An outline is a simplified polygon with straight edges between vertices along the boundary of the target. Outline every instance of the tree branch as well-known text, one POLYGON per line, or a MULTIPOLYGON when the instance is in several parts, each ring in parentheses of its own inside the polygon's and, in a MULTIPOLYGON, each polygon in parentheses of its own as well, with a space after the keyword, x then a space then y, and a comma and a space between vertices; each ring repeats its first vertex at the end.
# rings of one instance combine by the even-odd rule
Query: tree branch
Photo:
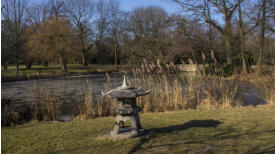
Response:
POLYGON ((215 6, 221 13, 226 14, 224 10, 222 10, 218 4, 217 5, 217 1, 216 3, 211 1, 212 0, 208 0, 211 4, 215 6))

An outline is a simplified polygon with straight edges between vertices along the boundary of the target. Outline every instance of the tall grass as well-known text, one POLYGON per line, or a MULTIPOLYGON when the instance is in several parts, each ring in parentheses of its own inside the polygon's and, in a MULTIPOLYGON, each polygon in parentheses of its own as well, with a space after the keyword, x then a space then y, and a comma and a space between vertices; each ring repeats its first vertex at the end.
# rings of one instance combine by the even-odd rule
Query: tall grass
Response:
POLYGON ((44 85, 40 88, 36 87, 34 92, 35 96, 35 100, 32 104, 33 109, 32 110, 33 118, 39 120, 45 120, 47 121, 58 120, 61 114, 61 105, 62 105, 58 100, 56 96, 52 90, 48 87, 45 85, 44 85))
POLYGON ((108 97, 99 96, 96 98, 93 96, 92 91, 87 91, 89 92, 84 93, 82 100, 77 106, 78 114, 76 115, 76 119, 87 119, 97 117, 114 115, 114 110, 113 112, 116 103, 115 99, 110 99, 112 98, 108 97))
MULTIPOLYGON (((85 92, 81 95, 83 96, 79 99, 81 100, 77 105, 77 114, 76 119, 86 119, 103 116, 107 116, 114 115, 114 109, 116 105, 116 100, 111 98, 107 96, 107 97, 102 95, 95 97, 93 94, 92 89, 91 89, 87 92, 85 92)), ((105 84, 103 93, 108 91, 112 89, 112 87, 108 73, 106 73, 107 81, 106 79, 106 84, 105 84)))
POLYGON ((250 70, 252 71, 248 74, 242 75, 243 74, 238 74, 231 77, 232 79, 239 80, 245 82, 253 83, 253 84, 257 89, 260 93, 264 100, 266 100, 268 104, 275 104, 275 76, 274 67, 272 66, 264 66, 263 72, 260 74, 255 70, 250 70))
MULTIPOLYGON (((186 73, 180 73, 177 68, 173 63, 165 64, 158 61, 154 63, 143 60, 145 61, 139 66, 134 67, 130 73, 125 72, 128 84, 135 87, 141 87, 146 90, 151 90, 151 94, 137 98, 137 105, 141 107, 143 112, 154 112, 177 111, 187 109, 201 109, 224 108, 237 107, 242 105, 243 103, 238 94, 241 88, 239 86, 239 81, 232 78, 223 78, 216 76, 206 76, 202 74, 194 73, 190 74, 186 73)), ((97 117, 114 115, 114 109, 116 105, 116 99, 101 95, 99 96, 94 96, 91 88, 89 91, 83 93, 77 106, 77 119, 87 119, 97 117)), ((60 113, 60 107, 57 102, 56 98, 48 88, 44 87, 41 92, 37 97, 38 103, 35 104, 37 114, 36 112, 34 115, 42 115, 42 120, 51 120, 56 119, 60 113)), ((263 94, 267 100, 271 100, 272 103, 275 96, 271 93, 273 89, 266 86, 261 86, 263 94)), ((106 73, 107 80, 104 86, 104 92, 111 90, 112 86, 109 75, 106 73)))
MULTIPOLYGON (((167 64, 163 64, 159 61, 156 63, 152 63, 144 61, 141 66, 133 68, 132 72, 127 74, 127 80, 129 85, 136 87, 141 87, 146 90, 151 90, 151 94, 137 98, 137 105, 141 107, 143 112, 154 112, 177 111, 185 109, 220 108, 235 107, 242 105, 241 100, 238 99, 236 94, 238 90, 238 84, 232 80, 223 79, 216 77, 208 77, 197 74, 189 75, 191 74, 181 74, 173 63, 167 64)), ((91 90, 84 94, 82 103, 79 104, 79 113, 81 118, 91 118, 93 117, 115 115, 113 111, 116 103, 116 100, 106 96, 100 96, 95 99, 91 90)), ((105 87, 105 92, 112 89, 111 82, 107 73, 107 79, 105 87)))
POLYGON ((142 87, 146 89, 150 89, 151 91, 150 95, 148 96, 138 98, 138 105, 142 107, 144 112, 151 112, 174 111, 193 108, 193 109, 200 108, 217 108, 232 107, 236 106, 241 105, 240 100, 237 99, 236 95, 238 88, 238 84, 232 80, 228 80, 215 77, 208 77, 197 74, 189 75, 191 74, 181 74, 177 69, 173 63, 167 64, 162 64, 158 60, 156 64, 145 61, 140 67, 133 69, 133 73, 134 79, 131 84, 136 87, 142 87))
POLYGON ((19 123, 23 123, 27 121, 32 119, 32 114, 30 106, 29 106, 25 103, 24 102, 20 104, 16 104, 9 99, 1 99, 1 126, 14 126, 14 125, 19 123))
POLYGON ((26 122, 27 121, 34 119, 41 121, 50 121, 59 120, 59 119, 61 115, 61 104, 52 90, 48 87, 44 85, 40 88, 36 87, 34 91, 35 96, 35 100, 30 103, 26 102, 22 102, 18 103, 12 102, 11 99, 5 100, 2 99, 1 102, 2 111, 1 114, 1 120, 2 126, 11 126, 15 124, 22 124, 26 122))

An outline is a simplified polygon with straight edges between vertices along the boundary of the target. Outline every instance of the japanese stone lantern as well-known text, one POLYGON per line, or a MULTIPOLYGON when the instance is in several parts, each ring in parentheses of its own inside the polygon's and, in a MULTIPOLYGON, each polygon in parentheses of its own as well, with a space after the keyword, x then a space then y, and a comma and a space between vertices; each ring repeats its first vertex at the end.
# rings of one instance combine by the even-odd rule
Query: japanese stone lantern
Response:
POLYGON ((150 91, 144 91, 144 90, 140 88, 136 88, 127 86, 126 80, 124 75, 124 80, 122 86, 115 89, 109 91, 104 94, 105 95, 109 95, 109 96, 117 98, 118 102, 118 103, 114 110, 116 115, 115 118, 115 125, 113 129, 110 133, 104 135, 105 137, 116 138, 127 138, 139 136, 143 134, 144 133, 144 129, 142 129, 138 113, 139 112, 141 111, 141 108, 137 106, 136 102, 136 98, 140 96, 146 95, 150 93, 150 91), (130 121, 131 125, 130 127, 124 127, 124 123, 127 121, 130 121))

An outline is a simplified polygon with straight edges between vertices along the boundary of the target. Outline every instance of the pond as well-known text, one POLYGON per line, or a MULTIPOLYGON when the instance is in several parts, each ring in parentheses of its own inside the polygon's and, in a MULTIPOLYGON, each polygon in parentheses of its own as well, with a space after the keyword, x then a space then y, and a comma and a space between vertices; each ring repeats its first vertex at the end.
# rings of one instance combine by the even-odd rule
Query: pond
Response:
MULTIPOLYGON (((67 121, 72 119, 73 107, 75 105, 76 101, 82 94, 91 90, 95 97, 101 95, 102 91, 103 91, 107 81, 107 74, 103 73, 99 73, 101 74, 96 74, 79 76, 65 77, 53 79, 45 79, 24 81, 14 82, 6 82, 1 84, 1 94, 2 100, 10 100, 15 105, 24 102, 30 103, 35 101, 35 94, 37 90, 44 86, 52 90, 59 101, 58 102, 62 103, 62 116, 61 120, 67 121)), ((244 102, 244 105, 252 105, 265 104, 266 102, 262 98, 259 91, 255 88, 240 88, 244 90, 238 92, 238 94, 244 102)), ((113 89, 114 88, 120 86, 122 83, 123 77, 123 73, 110 73, 108 75, 113 89)), ((246 86, 251 83, 238 83, 242 87, 254 87, 252 86, 246 86)))
MULTIPOLYGON (((15 104, 19 104, 23 102, 30 103, 35 101, 35 92, 41 87, 45 86, 53 91, 55 95, 62 104, 62 110, 63 120, 70 120, 75 99, 80 98, 80 95, 84 93, 91 90, 94 96, 100 95, 103 90, 107 80, 107 76, 105 73, 101 73, 97 74, 78 76, 67 77, 52 79, 45 79, 24 81, 14 82, 6 82, 1 84, 1 99, 7 100, 11 100, 11 102, 15 104)), ((123 74, 119 73, 111 73, 107 75, 111 78, 110 79, 111 85, 114 87, 120 86, 122 82, 123 78, 123 74)))
MULTIPOLYGON (((2 94, 1 92, 2 99, 10 99, 14 102, 18 102, 19 103, 23 100, 27 102, 33 101, 35 96, 34 93, 36 89, 41 87, 46 86, 55 92, 55 95, 66 102, 71 101, 71 99, 76 98, 83 92, 87 91, 92 90, 94 95, 99 95, 103 90, 107 80, 106 74, 101 73, 97 74, 78 76, 67 77, 52 79, 46 79, 34 80, 14 82, 6 82, 1 84, 1 88, 2 94)), ((119 73, 111 73, 107 75, 109 75, 113 87, 119 86, 122 83, 123 75, 119 73)))

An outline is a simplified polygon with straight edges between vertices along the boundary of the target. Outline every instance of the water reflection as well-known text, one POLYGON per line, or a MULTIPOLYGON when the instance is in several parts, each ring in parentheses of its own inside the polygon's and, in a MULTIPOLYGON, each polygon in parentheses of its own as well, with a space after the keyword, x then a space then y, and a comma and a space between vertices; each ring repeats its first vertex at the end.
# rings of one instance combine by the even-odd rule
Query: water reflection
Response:
MULTIPOLYGON (((53 91, 56 96, 65 103, 69 102, 73 99, 78 98, 82 93, 87 91, 92 90, 94 95, 100 95, 106 83, 107 79, 106 74, 102 73, 103 74, 97 74, 74 77, 69 77, 54 79, 33 80, 29 81, 11 82, 1 83, 1 95, 2 99, 11 99, 12 102, 19 103, 23 101, 28 102, 34 101, 35 97, 35 92, 36 90, 45 86, 53 91)), ((111 83, 113 87, 117 87, 121 84, 123 75, 119 73, 109 73, 111 83)))

